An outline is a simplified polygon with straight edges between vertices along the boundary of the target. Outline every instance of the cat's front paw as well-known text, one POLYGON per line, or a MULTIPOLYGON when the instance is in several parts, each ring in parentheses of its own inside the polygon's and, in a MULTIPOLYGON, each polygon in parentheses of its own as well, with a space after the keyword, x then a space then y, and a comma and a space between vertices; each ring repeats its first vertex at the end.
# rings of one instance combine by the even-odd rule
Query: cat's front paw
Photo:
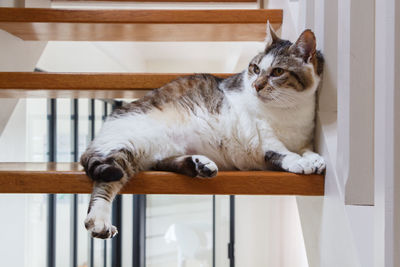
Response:
POLYGON ((303 154, 303 158, 307 159, 310 163, 314 171, 312 172, 320 174, 323 173, 326 168, 326 164, 324 160, 319 154, 312 152, 308 153, 303 154))
POLYGON ((286 154, 282 154, 272 151, 268 151, 265 155, 265 159, 272 164, 286 171, 294 173, 303 174, 322 173, 325 169, 325 162, 322 157, 317 154, 313 152, 303 154, 303 156, 294 153, 286 154))
POLYGON ((218 168, 216 164, 208 158, 204 156, 200 155, 193 155, 191 157, 195 167, 196 173, 196 177, 204 177, 209 178, 214 177, 216 176, 218 172, 218 168))
POLYGON ((317 154, 313 153, 314 154, 309 154, 305 156, 302 156, 295 154, 286 155, 282 162, 282 168, 285 170, 293 173, 304 174, 322 173, 325 169, 325 163, 322 157, 317 154))
POLYGON ((289 154, 284 157, 281 164, 282 169, 287 171, 289 172, 301 174, 309 174, 313 173, 313 168, 310 162, 306 159, 296 154, 289 154))

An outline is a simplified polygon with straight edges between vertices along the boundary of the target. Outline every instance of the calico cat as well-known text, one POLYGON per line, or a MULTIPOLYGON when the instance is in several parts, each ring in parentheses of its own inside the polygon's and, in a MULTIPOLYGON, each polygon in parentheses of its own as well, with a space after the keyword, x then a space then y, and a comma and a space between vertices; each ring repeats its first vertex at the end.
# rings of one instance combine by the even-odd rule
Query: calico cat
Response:
POLYGON ((320 81, 323 68, 323 58, 321 53, 316 50, 316 41, 312 30, 305 30, 294 44, 279 38, 268 24, 265 50, 254 57, 246 70, 229 78, 223 79, 207 74, 194 75, 180 78, 152 91, 142 98, 116 109, 105 122, 100 132, 81 157, 81 162, 88 176, 94 180, 94 188, 92 193, 85 225, 94 238, 112 238, 118 231, 110 222, 111 203, 116 195, 128 180, 138 172, 144 170, 172 171, 194 177, 213 177, 217 175, 218 170, 265 170, 271 167, 290 172, 307 174, 324 172, 325 166, 324 159, 312 151, 316 101, 316 92, 320 81))

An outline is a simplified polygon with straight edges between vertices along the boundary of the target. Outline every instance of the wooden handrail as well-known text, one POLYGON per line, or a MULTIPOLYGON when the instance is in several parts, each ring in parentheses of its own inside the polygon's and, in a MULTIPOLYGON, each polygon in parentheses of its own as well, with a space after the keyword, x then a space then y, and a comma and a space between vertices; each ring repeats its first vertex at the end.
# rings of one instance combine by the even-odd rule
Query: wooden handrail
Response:
POLYGON ((282 24, 282 10, 267 10, 253 9, 241 10, 237 9, 227 10, 78 10, 31 8, 0 8, 0 28, 24 40, 87 41, 263 41, 265 37, 265 29, 267 20, 277 28, 282 24))
MULTIPOLYGON (((125 194, 227 194, 264 195, 303 195, 316 196, 324 194, 324 177, 320 175, 300 175, 284 172, 260 171, 220 171, 216 178, 208 179, 193 178, 169 172, 142 172, 133 177, 121 192, 125 194)), ((82 194, 91 192, 92 182, 84 173, 78 163, 0 163, 0 193, 75 193, 82 194)))

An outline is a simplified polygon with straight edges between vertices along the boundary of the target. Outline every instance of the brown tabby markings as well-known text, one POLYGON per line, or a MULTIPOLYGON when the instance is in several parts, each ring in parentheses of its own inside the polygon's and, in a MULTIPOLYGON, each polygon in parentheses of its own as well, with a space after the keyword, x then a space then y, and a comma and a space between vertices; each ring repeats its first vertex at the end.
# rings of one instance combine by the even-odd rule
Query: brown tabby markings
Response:
POLYGON ((124 176, 131 176, 137 171, 137 166, 134 153, 127 149, 112 151, 106 156, 101 155, 94 150, 90 148, 81 156, 81 163, 87 175, 95 181, 117 181, 124 176))
POLYGON ((179 78, 158 89, 152 91, 142 98, 116 109, 111 116, 113 118, 117 118, 121 115, 128 113, 146 113, 155 108, 162 111, 165 104, 172 103, 187 108, 194 113, 196 107, 204 107, 212 114, 219 114, 224 98, 224 92, 219 87, 219 83, 223 80, 208 74, 198 74, 179 78))
POLYGON ((162 160, 158 162, 154 168, 154 170, 163 171, 170 171, 179 173, 187 175, 192 177, 196 177, 198 173, 197 173, 195 164, 193 161, 191 156, 173 156, 175 157, 170 157, 162 160))
POLYGON ((241 91, 244 89, 243 82, 243 72, 234 75, 226 79, 225 79, 221 82, 221 86, 224 90, 231 91, 241 91))
POLYGON ((210 178, 216 175, 217 171, 212 168, 210 169, 207 163, 202 162, 195 154, 195 156, 187 155, 182 156, 174 156, 161 160, 157 163, 153 169, 159 171, 170 171, 182 174, 193 177, 197 177, 210 178))
POLYGON ((96 182, 95 187, 94 185, 93 190, 89 204, 88 210, 88 214, 90 212, 91 208, 98 198, 103 199, 109 202, 111 202, 114 198, 116 194, 115 192, 119 192, 123 185, 127 182, 127 178, 125 178, 115 182, 96 182))

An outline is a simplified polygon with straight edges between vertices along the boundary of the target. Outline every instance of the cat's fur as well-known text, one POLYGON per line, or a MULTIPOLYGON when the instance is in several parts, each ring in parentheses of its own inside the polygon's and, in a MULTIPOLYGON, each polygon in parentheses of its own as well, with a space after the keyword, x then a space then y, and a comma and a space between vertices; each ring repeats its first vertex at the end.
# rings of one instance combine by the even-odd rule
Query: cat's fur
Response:
POLYGON ((218 170, 265 170, 268 166, 296 173, 320 173, 326 168, 322 158, 311 150, 313 140, 316 94, 322 72, 323 62, 322 56, 316 49, 314 34, 309 30, 304 31, 295 44, 279 39, 268 25, 265 51, 257 55, 250 63, 248 69, 227 79, 222 79, 206 74, 183 77, 151 92, 141 99, 116 109, 104 124, 100 132, 81 157, 81 162, 86 172, 95 182, 85 225, 93 237, 106 238, 114 236, 117 231, 110 221, 111 201, 127 181, 137 172, 150 169, 179 172, 194 177, 214 177, 218 170))

